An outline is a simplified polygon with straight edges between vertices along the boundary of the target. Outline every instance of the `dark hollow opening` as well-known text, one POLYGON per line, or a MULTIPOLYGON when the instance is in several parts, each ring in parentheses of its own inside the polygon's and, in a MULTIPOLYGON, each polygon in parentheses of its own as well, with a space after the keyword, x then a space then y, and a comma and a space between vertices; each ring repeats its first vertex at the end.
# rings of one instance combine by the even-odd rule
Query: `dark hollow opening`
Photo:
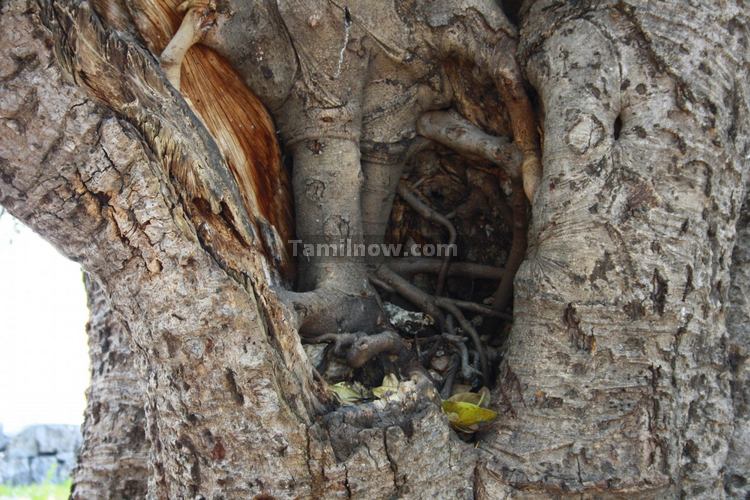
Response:
POLYGON ((622 127, 622 120, 620 115, 619 114, 615 120, 613 128, 614 130, 614 138, 615 140, 619 140, 622 127))

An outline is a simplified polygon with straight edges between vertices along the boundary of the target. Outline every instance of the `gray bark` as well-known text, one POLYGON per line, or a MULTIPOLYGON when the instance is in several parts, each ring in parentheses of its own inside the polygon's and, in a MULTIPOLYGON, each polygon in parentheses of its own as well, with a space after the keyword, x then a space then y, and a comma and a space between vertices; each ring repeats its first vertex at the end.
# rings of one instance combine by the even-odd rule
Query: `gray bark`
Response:
MULTIPOLYGON (((129 116, 125 105, 117 118, 68 82, 53 61, 35 8, 20 0, 3 3, 0 116, 6 129, 0 138, 0 203, 95 275, 109 293, 110 306, 124 319, 146 376, 146 409, 151 447, 149 497, 372 497, 376 498, 610 496, 717 498, 742 495, 747 469, 743 454, 746 342, 740 327, 725 324, 731 283, 733 325, 742 324, 745 311, 742 272, 729 275, 747 168, 747 8, 733 2, 592 3, 539 0, 525 11, 519 55, 544 110, 543 177, 533 201, 530 247, 515 282, 514 322, 494 399, 503 414, 474 447, 457 439, 437 405, 435 392, 418 378, 402 385, 397 400, 333 410, 302 349, 292 316, 269 284, 267 258, 257 246, 235 247, 215 244, 221 233, 211 215, 190 208, 181 180, 170 174, 159 137, 144 125, 164 119, 145 108, 129 116)), ((125 45, 98 32, 80 32, 88 17, 57 9, 57 20, 88 44, 86 50, 124 61, 125 45)), ((192 116, 175 92, 155 97, 175 100, 166 114, 176 131, 192 116)), ((188 158, 211 140, 199 128, 183 155, 188 158)), ((144 73, 152 89, 166 86, 164 75, 144 73)), ((150 65, 148 55, 132 51, 129 58, 150 65)), ((735 270, 743 261, 741 246, 734 254, 735 270)), ((197 191, 210 198, 211 185, 197 191)), ((95 88, 78 73, 79 83, 95 88)))
POLYGON ((131 125, 112 116, 63 79, 48 50, 35 10, 22 1, 3 6, 3 43, 9 50, 3 95, 13 99, 4 109, 3 119, 22 125, 2 138, 2 206, 53 242, 68 256, 82 263, 109 290, 112 307, 125 319, 146 373, 146 409, 151 447, 149 493, 154 499, 222 495, 233 499, 262 495, 311 497, 386 492, 399 488, 425 495, 471 491, 473 453, 453 435, 439 409, 415 385, 401 400, 344 421, 351 411, 331 414, 326 421, 316 421, 327 397, 314 377, 296 334, 264 279, 263 257, 249 249, 242 274, 224 267, 201 242, 196 230, 182 208, 171 180, 131 125), (448 464, 459 472, 435 480, 448 464), (383 414, 392 415, 383 422, 372 420, 383 414), (420 420, 411 423, 410 414, 420 414, 420 420), (440 451, 434 454, 427 445, 437 445, 440 451), (25 95, 32 105, 21 107, 25 95), (431 466, 434 474, 423 474, 431 466))
POLYGON ((514 322, 500 381, 514 410, 514 417, 504 420, 482 446, 493 457, 480 471, 489 496, 522 488, 538 494, 616 492, 637 492, 649 496, 723 497, 725 465, 733 423, 727 329, 724 321, 728 304, 731 256, 747 170, 747 8, 733 2, 583 3, 536 2, 527 12, 521 53, 544 107, 543 183, 535 198, 529 253, 516 279, 514 322))
POLYGON ((136 357, 130 346, 130 336, 126 325, 116 317, 110 306, 105 292, 91 276, 85 274, 84 278, 88 296, 90 319, 86 327, 88 336, 91 364, 91 384, 87 392, 87 405, 83 427, 83 445, 79 453, 78 464, 73 475, 73 489, 70 496, 74 499, 106 498, 119 499, 145 498, 147 491, 149 473, 148 464, 148 441, 146 436, 145 399, 140 371, 136 365, 136 357))
POLYGON ((747 498, 750 493, 750 455, 748 451, 750 447, 750 264, 750 205, 746 197, 737 226, 736 244, 732 255, 731 272, 731 287, 729 291, 730 302, 727 313, 728 345, 728 360, 732 373, 731 387, 734 415, 734 429, 730 439, 724 481, 727 494, 736 498, 747 498))

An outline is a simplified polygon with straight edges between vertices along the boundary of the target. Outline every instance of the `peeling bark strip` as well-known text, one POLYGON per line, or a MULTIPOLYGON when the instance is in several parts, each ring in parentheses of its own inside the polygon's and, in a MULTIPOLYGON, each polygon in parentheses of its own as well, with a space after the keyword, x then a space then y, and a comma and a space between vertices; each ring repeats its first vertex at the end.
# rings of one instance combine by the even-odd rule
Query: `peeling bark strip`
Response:
MULTIPOLYGON (((217 134, 215 140, 177 91, 167 82, 157 62, 147 51, 124 36, 105 27, 87 2, 41 0, 41 19, 55 36, 55 52, 60 63, 73 80, 136 125, 172 177, 186 209, 199 225, 207 219, 217 227, 209 241, 229 254, 236 238, 231 233, 236 232, 242 245, 250 245, 265 253, 287 276, 291 265, 282 239, 291 235, 290 204, 285 196, 284 179, 272 126, 262 107, 225 64, 215 55, 204 50, 203 57, 190 56, 187 70, 190 76, 185 81, 186 91, 210 130, 217 134), (224 74, 231 90, 220 93, 205 91, 205 82, 214 82, 224 74), (211 106, 235 111, 236 117, 223 117, 209 110, 211 106), (259 162, 271 170, 259 177, 259 162), (257 153, 254 141, 258 141, 267 151, 257 153), (215 101, 220 95, 226 100, 219 106, 215 101), (264 220, 276 224, 275 231, 264 220), (247 132, 257 128, 255 136, 247 132), (216 139, 223 145, 217 148, 216 139)), ((156 39, 165 37, 152 27, 148 33, 156 39)))
MULTIPOLYGON (((186 101, 210 132, 237 182, 247 213, 260 232, 267 252, 287 280, 292 281, 294 268, 288 249, 289 241, 294 238, 293 215, 293 204, 289 177, 283 165, 274 123, 263 105, 224 58, 208 47, 196 44, 187 53, 180 67, 185 76, 178 90, 185 95, 186 101)), ((139 30, 154 54, 160 54, 180 23, 179 0, 139 0, 131 3, 130 7, 139 30)))

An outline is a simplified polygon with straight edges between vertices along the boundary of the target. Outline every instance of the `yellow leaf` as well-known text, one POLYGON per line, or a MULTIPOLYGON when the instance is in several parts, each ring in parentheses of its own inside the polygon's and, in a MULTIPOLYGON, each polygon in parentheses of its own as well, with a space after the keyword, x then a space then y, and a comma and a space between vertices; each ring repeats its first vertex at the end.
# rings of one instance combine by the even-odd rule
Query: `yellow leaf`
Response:
POLYGON ((492 421, 497 417, 497 413, 494 411, 469 402, 461 401, 451 401, 447 400, 442 402, 442 407, 447 416, 449 421, 453 427, 464 432, 475 432, 481 425, 492 421))
POLYGON ((379 399, 382 399, 390 395, 397 393, 398 389, 399 382, 397 378, 394 374, 387 374, 384 378, 381 386, 377 387, 372 390, 373 395, 379 399))
POLYGON ((489 406, 490 400, 490 391, 486 387, 482 387, 478 393, 468 392, 464 392, 456 393, 446 400, 452 402, 464 402, 473 404, 485 408, 489 406))
POLYGON ((399 381, 395 374, 389 373, 384 378, 382 384, 385 387, 398 388, 399 382, 399 381))
POLYGON ((367 389, 357 382, 352 383, 348 382, 340 382, 329 386, 339 400, 344 405, 353 405, 363 401, 363 400, 368 399, 369 395, 367 389))

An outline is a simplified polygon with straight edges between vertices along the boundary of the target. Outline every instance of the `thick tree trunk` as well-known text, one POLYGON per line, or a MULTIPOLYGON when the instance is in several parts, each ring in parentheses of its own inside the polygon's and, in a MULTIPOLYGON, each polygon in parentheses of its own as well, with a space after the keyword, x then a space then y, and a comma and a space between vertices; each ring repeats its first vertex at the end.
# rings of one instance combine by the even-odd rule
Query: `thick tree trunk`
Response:
MULTIPOLYGON (((85 5, 43 12, 68 34, 63 42, 95 59, 103 54, 134 69, 125 84, 115 75, 85 72, 87 62, 63 53, 63 65, 90 89, 97 78, 123 88, 118 119, 65 80, 52 58, 36 7, 21 0, 4 2, 0 22, 1 69, 0 203, 92 273, 108 292, 110 304, 125 323, 145 376, 150 463, 149 496, 153 498, 349 497, 468 498, 575 496, 718 497, 741 494, 745 486, 746 356, 748 341, 741 326, 747 310, 741 248, 734 252, 735 273, 730 280, 735 231, 744 194, 748 150, 747 9, 730 2, 627 3, 538 1, 525 12, 520 57, 537 92, 544 115, 543 179, 534 199, 529 251, 515 283, 514 323, 494 400, 504 411, 496 423, 480 435, 477 448, 458 439, 439 408, 434 390, 419 377, 401 385, 396 399, 334 409, 302 349, 288 312, 267 281, 268 262, 256 245, 234 248, 222 224, 236 215, 230 192, 226 211, 201 210, 169 167, 193 154, 209 159, 210 141, 172 91, 151 56, 97 30, 85 5), (732 283, 732 323, 724 324, 732 283)), ((211 186, 198 187, 191 195, 211 197, 211 186)))
POLYGON ((544 108, 543 183, 535 198, 529 253, 516 279, 514 325, 502 370, 500 390, 507 395, 514 417, 502 420, 482 445, 492 458, 479 470, 488 498, 522 488, 540 494, 614 492, 638 492, 655 496, 722 497, 727 454, 733 427, 731 379, 725 318, 731 281, 729 274, 736 224, 744 194, 748 147, 746 62, 747 54, 747 8, 732 2, 658 2, 567 3, 538 1, 527 11, 521 53, 544 108))
POLYGON ((109 304, 105 292, 91 275, 86 274, 84 278, 87 291, 90 317, 87 327, 91 364, 91 385, 87 392, 87 406, 83 428, 83 445, 78 458, 78 464, 74 472, 72 498, 78 500, 97 498, 126 499, 144 498, 147 493, 149 470, 148 444, 144 411, 145 397, 140 369, 136 366, 136 357, 130 346, 130 336, 124 323, 117 319, 109 304))
POLYGON ((727 314, 727 327, 729 336, 728 347, 729 365, 732 372, 732 395, 734 415, 734 430, 730 440, 724 480, 727 494, 734 498, 747 498, 750 493, 750 421, 750 200, 746 198, 737 227, 736 245, 732 255, 731 274, 730 303, 727 314))

